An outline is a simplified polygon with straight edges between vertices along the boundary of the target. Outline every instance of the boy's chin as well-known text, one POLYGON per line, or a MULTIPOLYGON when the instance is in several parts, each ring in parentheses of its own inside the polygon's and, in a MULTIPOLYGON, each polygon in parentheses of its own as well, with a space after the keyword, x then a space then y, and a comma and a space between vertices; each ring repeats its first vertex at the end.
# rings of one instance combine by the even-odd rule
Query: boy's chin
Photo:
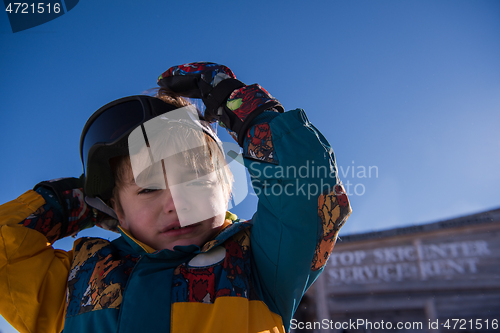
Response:
POLYGON ((173 251, 175 246, 186 246, 195 245, 200 247, 206 242, 204 241, 198 241, 186 239, 181 240, 177 241, 176 241, 165 246, 164 249, 171 250, 173 251))

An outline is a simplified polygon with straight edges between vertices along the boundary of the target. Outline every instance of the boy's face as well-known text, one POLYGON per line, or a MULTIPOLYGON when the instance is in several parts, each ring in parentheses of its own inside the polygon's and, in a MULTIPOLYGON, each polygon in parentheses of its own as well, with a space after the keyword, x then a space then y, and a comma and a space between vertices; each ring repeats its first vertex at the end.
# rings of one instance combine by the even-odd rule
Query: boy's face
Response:
POLYGON ((119 188, 118 194, 122 210, 116 212, 122 227, 130 232, 136 239, 157 250, 167 249, 172 250, 174 246, 194 244, 200 246, 213 237, 221 228, 224 222, 227 205, 227 200, 215 172, 197 176, 193 169, 171 158, 154 165, 145 178, 135 181, 131 171, 127 178, 129 180, 119 188))

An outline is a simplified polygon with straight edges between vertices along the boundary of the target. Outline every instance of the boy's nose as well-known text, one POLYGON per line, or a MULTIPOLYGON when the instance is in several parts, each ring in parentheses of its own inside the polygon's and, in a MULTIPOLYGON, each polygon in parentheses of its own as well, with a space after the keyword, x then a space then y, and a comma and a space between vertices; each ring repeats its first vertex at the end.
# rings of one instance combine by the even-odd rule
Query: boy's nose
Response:
POLYGON ((181 191, 174 189, 175 190, 166 191, 169 192, 168 196, 166 200, 164 208, 166 213, 170 213, 174 211, 181 212, 189 211, 191 206, 189 199, 186 195, 186 194, 181 191))

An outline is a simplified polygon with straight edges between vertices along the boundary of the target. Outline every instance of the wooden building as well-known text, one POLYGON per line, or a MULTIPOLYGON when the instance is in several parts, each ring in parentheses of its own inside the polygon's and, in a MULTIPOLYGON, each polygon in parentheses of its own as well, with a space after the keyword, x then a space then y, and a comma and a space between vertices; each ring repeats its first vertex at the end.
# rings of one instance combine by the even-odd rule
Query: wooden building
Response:
POLYGON ((500 209, 428 224, 368 233, 343 236, 337 243, 323 274, 307 293, 292 324, 293 332, 463 332, 500 331, 500 209))

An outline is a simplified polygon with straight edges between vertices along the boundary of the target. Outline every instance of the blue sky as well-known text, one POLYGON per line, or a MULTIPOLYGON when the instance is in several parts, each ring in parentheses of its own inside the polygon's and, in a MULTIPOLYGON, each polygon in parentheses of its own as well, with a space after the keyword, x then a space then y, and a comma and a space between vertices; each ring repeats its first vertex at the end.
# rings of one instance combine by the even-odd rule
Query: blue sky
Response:
MULTIPOLYGON (((83 0, 68 13, 50 22, 22 32, 12 33, 6 13, 0 15, 0 71, 1 75, 0 150, 0 204, 12 200, 41 180, 80 175, 82 171, 78 148, 80 134, 86 120, 96 109, 110 101, 155 87, 157 77, 170 66, 193 61, 210 61, 224 64, 231 68, 239 79, 247 83, 260 83, 288 109, 304 108, 310 120, 329 140, 335 151, 342 181, 350 184, 353 213, 340 235, 425 223, 500 207, 500 61, 500 0, 318 1, 212 1, 163 1, 155 0, 110 2, 83 0), (359 172, 371 166, 372 176, 359 172)), ((255 208, 255 197, 250 196, 234 210, 241 217, 250 218, 255 208)), ((71 248, 71 239, 57 244, 62 248, 71 248)), ((97 229, 88 233, 109 237, 97 229)), ((12 330, 0 324, 3 333, 12 330)))

